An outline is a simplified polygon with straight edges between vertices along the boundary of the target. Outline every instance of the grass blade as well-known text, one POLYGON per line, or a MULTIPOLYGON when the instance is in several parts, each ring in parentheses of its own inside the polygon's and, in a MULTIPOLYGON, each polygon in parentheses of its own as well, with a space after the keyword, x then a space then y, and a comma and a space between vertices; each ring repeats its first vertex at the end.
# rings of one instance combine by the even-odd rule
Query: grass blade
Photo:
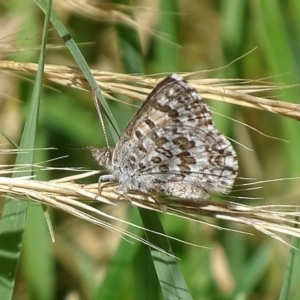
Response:
POLYGON ((296 248, 291 248, 290 250, 289 257, 284 276, 283 282, 279 299, 281 300, 285 300, 289 299, 289 293, 291 286, 291 284, 292 276, 295 264, 296 254, 297 249, 299 249, 299 241, 297 238, 293 238, 293 240, 292 245, 296 248))
POLYGON ((253 256, 240 273, 242 275, 238 279, 236 285, 237 287, 229 299, 238 299, 244 295, 249 295, 254 288, 254 286, 258 284, 261 279, 263 274, 267 268, 271 254, 271 250, 272 250, 270 246, 265 244, 259 247, 255 252, 253 256))
MULTIPOLYGON (((94 90, 97 97, 100 102, 109 121, 112 125, 118 136, 120 133, 118 126, 99 88, 99 87, 94 78, 87 63, 79 49, 77 45, 64 26, 57 16, 54 11, 51 11, 51 21, 57 31, 65 43, 70 52, 87 80, 93 91, 94 90)), ((35 0, 36 4, 44 11, 46 10, 46 5, 45 1, 41 0, 35 0)))
MULTIPOLYGON (((95 294, 94 299, 108 299, 115 300, 122 299, 122 291, 125 283, 128 277, 128 271, 131 270, 134 257, 138 244, 137 242, 133 244, 128 242, 128 240, 122 240, 109 265, 107 271, 105 278, 101 285, 98 288, 95 294)), ((137 228, 133 228, 128 230, 133 234, 138 235, 139 233, 137 228)), ((132 222, 135 222, 136 217, 133 212, 129 217, 132 222)))
MULTIPOLYGON (((25 227, 27 203, 8 196, 3 209, 0 222, 0 266, 1 264, 0 273, 0 294, 2 299, 11 299, 13 292, 15 280, 22 244, 22 240, 25 227)), ((36 78, 27 120, 26 121, 20 144, 20 149, 34 149, 39 109, 39 103, 42 86, 43 74, 43 69, 45 58, 45 53, 48 30, 51 4, 51 1, 48 1, 42 39, 41 51, 39 61, 39 67, 36 78)), ((16 164, 33 164, 33 151, 28 151, 23 153, 19 153, 16 159, 16 164)), ((24 176, 31 175, 33 171, 27 170, 19 173, 17 176, 24 176)))
MULTIPOLYGON (((172 250, 168 240, 166 237, 149 232, 146 232, 147 240, 151 243, 158 246, 163 249, 171 255, 167 255, 167 254, 152 248, 150 250, 163 294, 165 299, 187 299, 185 300, 192 299, 185 281, 179 269, 175 258, 174 258, 172 250)), ((151 228, 151 230, 162 233, 164 232, 163 228, 157 215, 143 209, 140 209, 140 213, 143 223, 146 228, 151 228)))
POLYGON ((178 8, 178 1, 172 0, 167 1, 161 0, 159 3, 160 8, 159 10, 160 16, 159 27, 159 31, 163 33, 167 38, 167 40, 158 39, 155 44, 156 56, 157 58, 156 63, 156 67, 159 72, 178 72, 179 56, 178 49, 179 51, 179 46, 177 45, 178 39, 178 14, 177 16, 178 8))

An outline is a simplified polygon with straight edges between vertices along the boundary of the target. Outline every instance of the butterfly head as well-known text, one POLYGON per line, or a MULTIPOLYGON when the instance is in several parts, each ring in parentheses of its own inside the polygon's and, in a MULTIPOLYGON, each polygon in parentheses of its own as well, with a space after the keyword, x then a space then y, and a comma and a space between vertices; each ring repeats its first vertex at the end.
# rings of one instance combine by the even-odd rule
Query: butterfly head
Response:
POLYGON ((103 166, 107 168, 108 169, 110 169, 112 162, 112 160, 113 148, 106 148, 98 149, 100 148, 89 147, 95 160, 99 163, 100 166, 103 166))

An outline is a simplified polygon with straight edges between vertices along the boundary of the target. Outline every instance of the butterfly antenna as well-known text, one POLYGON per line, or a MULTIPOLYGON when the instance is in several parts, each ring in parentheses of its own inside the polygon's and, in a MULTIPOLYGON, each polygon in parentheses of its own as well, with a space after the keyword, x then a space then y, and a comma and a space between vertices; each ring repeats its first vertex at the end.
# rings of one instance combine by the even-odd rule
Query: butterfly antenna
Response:
POLYGON ((105 140, 105 142, 108 149, 109 147, 109 145, 106 131, 103 118, 98 101, 98 99, 95 92, 95 89, 93 89, 93 100, 98 114, 101 125, 103 132, 105 140))

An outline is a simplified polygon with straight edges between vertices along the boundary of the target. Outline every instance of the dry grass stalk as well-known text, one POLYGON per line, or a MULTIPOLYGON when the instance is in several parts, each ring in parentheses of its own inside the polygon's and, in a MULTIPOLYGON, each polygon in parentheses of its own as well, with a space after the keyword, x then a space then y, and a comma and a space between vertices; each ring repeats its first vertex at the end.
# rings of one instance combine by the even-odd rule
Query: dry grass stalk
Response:
MULTIPOLYGON (((200 79, 196 80, 189 80, 191 83, 204 98, 221 101, 247 107, 264 110, 298 120, 300 120, 300 105, 283 101, 277 101, 255 96, 251 94, 262 92, 275 90, 287 87, 256 81, 244 81, 236 79, 227 80, 223 79, 200 79)), ((152 88, 161 80, 145 76, 139 76, 91 70, 94 76, 105 96, 112 98, 108 93, 118 93, 125 96, 143 101, 152 88)), ((88 91, 90 88, 85 78, 78 68, 72 67, 53 65, 45 65, 45 69, 44 74, 45 78, 61 85, 88 91)), ((36 74, 37 68, 37 64, 31 63, 21 63, 12 61, 2 60, 0 63, 0 69, 19 71, 27 73, 36 74)), ((183 73, 182 76, 186 77, 195 73, 183 73)))
POLYGON ((132 226, 142 228, 137 225, 117 218, 91 206, 90 203, 98 202, 108 205, 117 205, 121 202, 131 203, 130 205, 207 224, 215 226, 199 218, 204 216, 214 218, 245 224, 258 230, 276 239, 286 243, 278 234, 285 234, 291 236, 300 237, 300 229, 295 226, 300 223, 295 219, 300 216, 300 206, 279 205, 250 207, 250 206, 224 201, 220 202, 210 201, 193 202, 189 201, 172 200, 159 197, 153 198, 147 195, 135 194, 129 194, 124 197, 115 193, 112 185, 105 183, 101 185, 101 194, 99 196, 98 183, 85 185, 74 182, 96 174, 100 171, 81 171, 81 173, 63 178, 45 182, 32 179, 33 178, 16 178, 0 177, 0 196, 6 197, 9 192, 10 197, 14 197, 28 201, 33 201, 62 210, 75 216, 123 235, 140 241, 148 244, 148 242, 140 238, 121 228, 112 225, 111 221, 116 220, 123 222, 132 226))
MULTIPOLYGON (((139 7, 121 5, 119 4, 110 3, 98 1, 76 0, 66 0, 64 1, 54 1, 54 8, 58 11, 63 10, 65 14, 65 12, 74 13, 93 19, 97 21, 101 20, 102 22, 121 23, 125 24, 134 28, 139 28, 139 24, 136 22, 125 13, 132 12, 139 7)), ((140 9, 148 9, 144 7, 140 9)))

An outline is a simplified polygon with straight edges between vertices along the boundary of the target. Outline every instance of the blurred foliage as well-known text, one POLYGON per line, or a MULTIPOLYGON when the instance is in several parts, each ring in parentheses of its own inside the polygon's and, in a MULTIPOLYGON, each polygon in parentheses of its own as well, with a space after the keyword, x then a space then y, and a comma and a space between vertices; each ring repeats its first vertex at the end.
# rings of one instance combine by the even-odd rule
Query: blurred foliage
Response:
MULTIPOLYGON (((101 1, 58 1, 54 2, 54 9, 77 43, 91 68, 114 72, 135 72, 146 73, 216 70, 199 74, 203 77, 256 79, 264 79, 274 83, 298 84, 300 76, 299 52, 300 48, 300 2, 292 0, 254 1, 227 0, 217 1, 198 0, 180 1, 119 1, 123 6, 101 1), (254 52, 224 68, 220 68, 255 48, 254 52), (135 45, 133 35, 138 31, 141 44, 135 45), (130 22, 129 16, 134 16, 135 22, 130 22), (140 47, 143 54, 136 50, 140 47)), ((147 247, 136 242, 127 244, 125 253, 116 252, 121 237, 106 230, 76 219, 58 211, 52 211, 52 220, 55 227, 56 243, 51 244, 43 216, 38 205, 30 203, 18 277, 13 299, 100 299, 99 294, 106 295, 105 299, 157 299, 162 297, 147 247), (115 274, 114 281, 103 281, 108 273, 115 274), (113 269, 108 267, 112 258, 118 259, 114 261, 113 269), (102 282, 105 282, 105 293, 101 292, 102 282), (132 268, 122 268, 123 264, 132 268)), ((210 226, 160 215, 167 234, 185 241, 211 248, 201 248, 172 241, 173 252, 180 258, 179 265, 194 299, 278 299, 287 263, 289 247, 244 226, 211 220, 209 222, 238 230, 250 232, 254 235, 218 230, 210 226)), ((295 121, 265 112, 219 103, 210 103, 217 112, 248 124, 269 135, 283 139, 289 142, 271 139, 219 115, 214 116, 217 126, 222 133, 254 150, 250 151, 236 145, 241 170, 239 176, 259 180, 300 176, 299 141, 300 124, 295 121)), ((36 148, 55 147, 56 150, 35 152, 36 162, 46 161, 60 157, 64 157, 44 164, 48 166, 98 168, 87 150, 70 150, 69 146, 104 146, 104 140, 97 115, 90 94, 45 82, 38 127, 36 148)), ((32 1, 11 0, 0 2, 0 27, 1 59, 31 62, 38 62, 43 14, 32 1)), ((1 70, 0 128, 15 140, 19 140, 32 91, 33 83, 22 75, 1 70)), ((241 196, 262 197, 263 200, 234 200, 252 204, 297 204, 300 193, 298 180, 288 180, 264 184, 261 190, 240 192, 241 196)), ((76 66, 56 32, 52 29, 49 33, 49 45, 46 58, 46 63, 53 64, 76 66)), ((110 107, 121 129, 129 122, 135 110, 133 106, 110 101, 110 107)), ((128 218, 133 222, 140 223, 135 208, 120 205, 116 208, 100 208, 122 218, 128 218)), ((300 261, 295 259, 289 299, 299 299, 300 261)), ((280 90, 280 98, 299 104, 299 87, 280 90)), ((38 172, 38 179, 58 178, 67 175, 67 171, 38 172)), ((13 163, 13 157, 1 155, 0 164, 13 163)), ((0 136, 0 143, 5 143, 4 139, 0 136)))

